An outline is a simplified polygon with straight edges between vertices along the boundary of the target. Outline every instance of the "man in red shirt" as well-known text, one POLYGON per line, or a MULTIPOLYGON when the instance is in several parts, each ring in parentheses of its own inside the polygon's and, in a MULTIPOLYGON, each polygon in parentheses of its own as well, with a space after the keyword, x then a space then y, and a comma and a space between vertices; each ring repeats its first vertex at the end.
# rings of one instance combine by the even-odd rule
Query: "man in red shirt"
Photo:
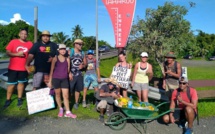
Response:
POLYGON ((27 72, 25 68, 25 64, 28 54, 29 51, 33 45, 32 42, 26 40, 28 35, 28 31, 25 29, 21 29, 19 33, 19 39, 14 39, 10 41, 6 48, 6 52, 7 54, 10 58, 8 69, 8 80, 7 85, 8 83, 7 90, 7 94, 6 101, 4 107, 5 108, 7 108, 11 103, 11 97, 15 86, 17 83, 18 97, 18 101, 17 106, 21 106, 23 102, 22 101, 22 97, 24 89, 24 83, 27 82, 28 73, 27 72))
POLYGON ((172 109, 172 110, 169 115, 165 115, 163 118, 164 122, 167 123, 175 123, 176 121, 180 121, 181 124, 185 118, 184 124, 187 120, 188 123, 188 126, 186 130, 185 129, 185 134, 192 134, 193 130, 192 131, 193 126, 193 122, 197 114, 197 109, 196 111, 197 106, 198 98, 196 90, 194 88, 190 88, 188 85, 188 79, 185 77, 180 77, 179 82, 179 88, 178 88, 173 91, 170 105, 170 109, 172 109), (181 110, 175 110, 174 112, 175 107, 181 108, 179 109, 181 110))

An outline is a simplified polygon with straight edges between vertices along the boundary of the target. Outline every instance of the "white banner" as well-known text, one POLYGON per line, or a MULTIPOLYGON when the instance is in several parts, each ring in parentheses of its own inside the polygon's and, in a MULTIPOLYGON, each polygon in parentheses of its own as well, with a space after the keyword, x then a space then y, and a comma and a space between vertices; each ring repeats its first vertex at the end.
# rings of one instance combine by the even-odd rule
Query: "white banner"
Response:
POLYGON ((28 110, 29 115, 32 114, 46 110, 50 109, 55 107, 54 100, 52 96, 50 94, 49 96, 50 90, 50 88, 42 88, 44 89, 39 89, 34 91, 28 92, 26 94, 28 110))
POLYGON ((112 71, 111 76, 112 77, 116 79, 118 83, 122 88, 126 88, 126 90, 129 86, 130 77, 131 73, 131 69, 129 69, 122 67, 116 67, 114 66, 112 71))

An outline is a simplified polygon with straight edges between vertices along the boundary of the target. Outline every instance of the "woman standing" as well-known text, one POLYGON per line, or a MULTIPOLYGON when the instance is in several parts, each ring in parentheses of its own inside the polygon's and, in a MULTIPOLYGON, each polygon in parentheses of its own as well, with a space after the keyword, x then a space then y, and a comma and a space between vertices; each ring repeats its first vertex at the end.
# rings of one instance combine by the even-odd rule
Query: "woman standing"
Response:
POLYGON ((59 110, 58 117, 62 117, 63 115, 63 113, 65 117, 76 118, 76 115, 74 114, 70 111, 69 102, 69 83, 68 79, 70 70, 70 59, 66 57, 65 58, 66 50, 66 46, 63 44, 59 44, 59 49, 58 47, 59 55, 55 56, 52 61, 50 73, 50 79, 48 85, 51 88, 53 86, 55 90, 55 96, 56 100, 59 110), (64 110, 62 106, 61 96, 61 92, 62 92, 63 100, 66 112, 64 114, 64 110))
MULTIPOLYGON (((131 69, 132 68, 132 64, 131 63, 127 63, 126 60, 126 54, 122 51, 118 54, 119 62, 114 66, 118 67, 122 67, 124 68, 131 69)), ((120 90, 122 93, 123 97, 127 97, 127 89, 123 88, 120 88, 120 90)))
POLYGON ((152 78, 153 76, 152 65, 147 62, 148 58, 148 54, 146 52, 142 52, 140 56, 141 56, 141 62, 136 63, 134 70, 133 76, 132 83, 133 90, 136 90, 138 98, 139 103, 144 102, 148 103, 148 94, 149 86, 149 82, 152 78))

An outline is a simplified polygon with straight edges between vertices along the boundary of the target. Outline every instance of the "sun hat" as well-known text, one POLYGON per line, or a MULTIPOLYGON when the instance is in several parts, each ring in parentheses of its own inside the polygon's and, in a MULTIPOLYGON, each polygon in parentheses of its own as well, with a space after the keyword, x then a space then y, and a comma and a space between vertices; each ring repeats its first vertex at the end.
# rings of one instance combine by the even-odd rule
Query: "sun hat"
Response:
POLYGON ((112 77, 109 78, 104 81, 107 82, 109 84, 115 85, 116 86, 121 87, 118 83, 116 79, 112 77))
POLYGON ((58 50, 62 49, 66 49, 66 45, 64 44, 59 44, 58 50))
POLYGON ((85 43, 80 39, 77 39, 74 41, 74 45, 76 43, 83 43, 81 44, 85 43))
POLYGON ((143 57, 148 57, 148 53, 146 52, 142 52, 140 56, 143 57))
POLYGON ((179 78, 179 82, 183 82, 188 83, 188 78, 183 76, 179 78))
POLYGON ((176 59, 176 57, 174 53, 175 52, 170 52, 166 54, 165 57, 166 58, 172 58, 176 59))
POLYGON ((41 35, 41 36, 45 35, 50 36, 52 36, 49 31, 45 30, 44 30, 41 35))
POLYGON ((92 50, 88 50, 87 54, 89 55, 90 54, 94 55, 94 51, 92 50))

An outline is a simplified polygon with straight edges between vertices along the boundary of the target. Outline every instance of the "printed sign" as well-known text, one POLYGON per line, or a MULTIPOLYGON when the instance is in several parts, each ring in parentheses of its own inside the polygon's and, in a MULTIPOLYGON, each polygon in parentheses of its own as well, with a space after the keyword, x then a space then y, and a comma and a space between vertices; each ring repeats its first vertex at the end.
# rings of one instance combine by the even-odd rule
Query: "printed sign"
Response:
POLYGON ((115 67, 114 65, 112 72, 111 77, 115 78, 120 86, 123 88, 126 88, 126 90, 129 86, 130 77, 131 73, 131 69, 129 69, 122 67, 115 67))
POLYGON ((50 94, 49 96, 50 90, 50 88, 44 88, 42 89, 41 89, 29 92, 26 93, 27 101, 28 111, 29 115, 32 114, 46 110, 50 109, 55 107, 54 100, 52 96, 50 94))
POLYGON ((114 30, 115 39, 116 45, 117 48, 124 47, 126 46, 127 42, 128 36, 130 32, 131 27, 133 19, 135 7, 136 5, 136 0, 102 0, 108 11, 111 18, 112 23, 114 30))

